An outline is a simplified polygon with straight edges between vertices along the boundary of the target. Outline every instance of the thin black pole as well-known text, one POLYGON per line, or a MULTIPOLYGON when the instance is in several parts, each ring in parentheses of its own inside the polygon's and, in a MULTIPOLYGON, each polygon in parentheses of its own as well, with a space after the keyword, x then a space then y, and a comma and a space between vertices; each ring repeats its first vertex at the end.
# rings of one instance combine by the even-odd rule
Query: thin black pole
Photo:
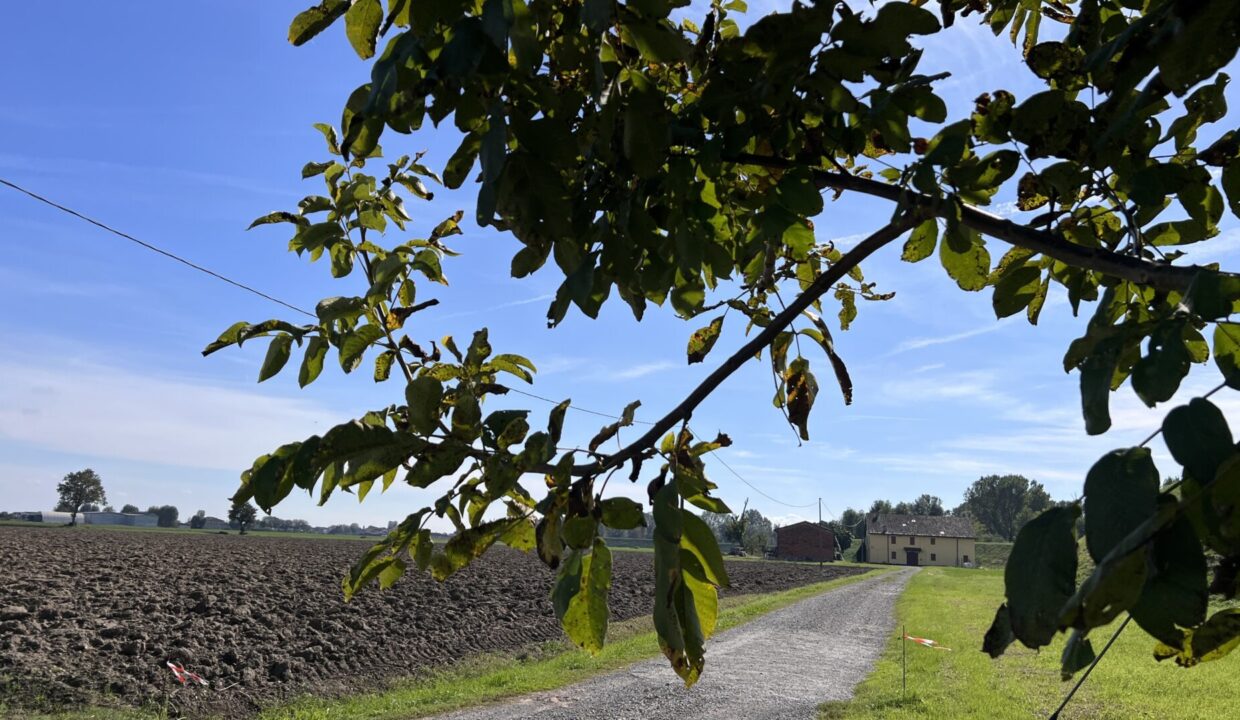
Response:
POLYGON ((905 697, 907 688, 907 664, 906 660, 907 656, 907 635, 906 626, 902 624, 901 648, 902 646, 902 698, 905 697))

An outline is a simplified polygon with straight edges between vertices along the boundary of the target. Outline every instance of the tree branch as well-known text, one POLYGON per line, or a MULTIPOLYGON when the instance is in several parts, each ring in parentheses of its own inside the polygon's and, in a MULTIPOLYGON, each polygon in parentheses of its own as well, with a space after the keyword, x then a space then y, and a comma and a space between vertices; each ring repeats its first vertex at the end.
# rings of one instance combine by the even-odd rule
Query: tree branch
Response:
POLYGON ((689 418, 696 407, 733 373, 765 347, 798 316, 869 255, 911 229, 921 218, 913 213, 894 220, 862 241, 832 265, 782 311, 774 317, 766 327, 727 359, 698 385, 691 393, 640 437, 615 453, 598 462, 573 466, 571 473, 577 476, 592 476, 622 465, 638 456, 658 442, 662 435, 678 423, 689 418))
MULTIPOLYGON (((1178 266, 1157 263, 1099 248, 1090 248, 1070 242, 1056 233, 1025 226, 968 205, 963 205, 961 219, 962 224, 982 234, 1046 255, 1067 264, 1164 290, 1184 292, 1202 269, 1198 266, 1178 266)), ((736 163, 788 169, 808 167, 813 173, 818 187, 853 191, 897 202, 902 201, 924 213, 946 218, 954 210, 940 199, 911 190, 879 181, 813 167, 803 162, 750 154, 743 154, 728 159, 736 163)))

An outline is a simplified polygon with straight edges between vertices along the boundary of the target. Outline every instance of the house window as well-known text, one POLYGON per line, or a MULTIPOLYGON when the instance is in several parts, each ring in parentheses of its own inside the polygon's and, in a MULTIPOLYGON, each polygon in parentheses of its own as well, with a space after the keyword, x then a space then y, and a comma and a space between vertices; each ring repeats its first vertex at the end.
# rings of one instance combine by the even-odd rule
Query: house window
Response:
POLYGON ((935 545, 936 543, 936 539, 935 537, 931 537, 930 539, 930 543, 931 545, 935 545))
POLYGON ((896 559, 897 555, 897 554, 895 551, 891 551, 891 559, 894 560, 896 559))
POLYGON ((962 556, 963 558, 963 562, 968 563, 969 561, 969 556, 966 554, 962 556))
POLYGON ((930 556, 930 560, 932 561, 936 561, 937 559, 937 557, 935 553, 931 553, 930 556))
POLYGON ((894 535, 889 537, 890 543, 891 544, 895 544, 896 542, 896 538, 894 535))
POLYGON ((909 536, 909 544, 914 546, 915 542, 915 537, 913 536, 909 536))

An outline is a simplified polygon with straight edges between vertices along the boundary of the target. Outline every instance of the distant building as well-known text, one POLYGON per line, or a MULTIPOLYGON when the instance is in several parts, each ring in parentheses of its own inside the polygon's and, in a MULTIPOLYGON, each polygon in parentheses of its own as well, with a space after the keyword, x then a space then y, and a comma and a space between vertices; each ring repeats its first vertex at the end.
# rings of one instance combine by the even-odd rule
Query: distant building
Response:
POLYGON ((230 523, 226 520, 211 516, 207 516, 202 519, 202 524, 200 529, 217 531, 222 530, 227 530, 231 529, 230 523))
POLYGON ((789 560, 804 560, 826 562, 835 560, 835 538, 831 530, 819 524, 807 521, 803 521, 790 525, 776 528, 776 557, 789 560))
POLYGON ((959 516, 935 516, 876 514, 868 517, 864 544, 865 560, 872 563, 904 565, 957 566, 969 566, 976 563, 976 535, 970 519, 959 516))
POLYGON ((93 511, 79 513, 83 523, 89 525, 101 525, 147 527, 156 527, 158 523, 158 516, 151 514, 136 514, 112 512, 93 511))
POLYGON ((32 511, 17 513, 19 519, 28 522, 39 522, 51 524, 69 524, 73 518, 69 512, 53 511, 32 511))

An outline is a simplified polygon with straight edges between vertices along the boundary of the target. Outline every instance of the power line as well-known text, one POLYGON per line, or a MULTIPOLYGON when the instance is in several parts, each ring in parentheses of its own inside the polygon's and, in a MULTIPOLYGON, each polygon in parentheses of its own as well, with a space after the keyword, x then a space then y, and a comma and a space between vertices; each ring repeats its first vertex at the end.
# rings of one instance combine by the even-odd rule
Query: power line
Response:
POLYGON ((234 280, 140 239, 47 198, 0 177, 0 184, 8 187, 65 213, 87 222, 113 234, 203 273, 272 302, 307 316, 317 319, 315 314, 265 293, 238 281, 234 280))
MULTIPOLYGON (((196 270, 267 300, 312 318, 318 318, 315 314, 209 269, 126 233, 5 179, 0 177, 0 183, 27 196, 106 231, 196 270)), ((718 455, 712 454, 713 459, 717 460, 735 477, 760 495, 774 503, 794 509, 813 507, 817 502, 800 505, 788 503, 775 498, 748 481, 718 455)), ((620 420, 619 416, 582 407, 570 405, 573 410, 609 419, 620 420)), ((555 405, 560 403, 550 398, 514 388, 508 388, 512 392, 555 405)), ((652 426, 656 423, 633 419, 634 424, 652 426)))

